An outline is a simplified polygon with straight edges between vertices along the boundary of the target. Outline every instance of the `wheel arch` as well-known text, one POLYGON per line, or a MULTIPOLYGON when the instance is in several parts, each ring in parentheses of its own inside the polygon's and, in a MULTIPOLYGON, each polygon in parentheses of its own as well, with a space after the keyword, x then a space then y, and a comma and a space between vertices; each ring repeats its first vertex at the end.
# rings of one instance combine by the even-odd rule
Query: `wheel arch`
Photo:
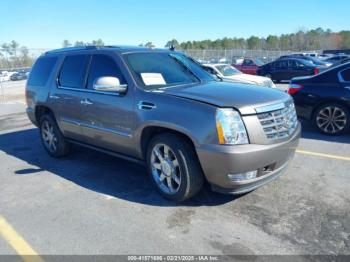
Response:
POLYGON ((55 119, 56 123, 57 121, 54 114, 52 109, 45 105, 36 105, 35 108, 35 119, 39 127, 40 123, 40 118, 45 114, 49 114, 55 119))
POLYGON ((185 140, 195 149, 195 145, 197 144, 197 141, 190 136, 186 131, 179 129, 175 127, 170 127, 159 125, 148 125, 143 128, 139 137, 140 137, 139 141, 141 153, 142 158, 145 159, 148 145, 152 138, 157 135, 163 133, 171 133, 183 138, 185 140))
POLYGON ((350 111, 350 106, 349 102, 347 102, 338 98, 325 98, 327 99, 323 99, 317 103, 314 107, 312 111, 311 118, 312 120, 315 116, 315 114, 318 109, 322 106, 326 104, 332 103, 336 103, 341 105, 345 107, 346 109, 350 111))

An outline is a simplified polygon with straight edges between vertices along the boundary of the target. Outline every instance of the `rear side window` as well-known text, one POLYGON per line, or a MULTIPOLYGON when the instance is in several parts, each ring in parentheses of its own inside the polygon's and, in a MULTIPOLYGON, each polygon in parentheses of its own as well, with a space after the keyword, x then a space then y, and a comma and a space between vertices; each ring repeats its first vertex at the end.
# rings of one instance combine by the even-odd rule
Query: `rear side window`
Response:
POLYGON ((90 55, 69 55, 71 56, 66 56, 61 69, 59 77, 59 82, 60 86, 74 88, 84 88, 84 83, 86 71, 90 55))
POLYGON ((116 63, 112 58, 112 57, 105 55, 93 55, 91 63, 90 70, 88 78, 88 89, 93 89, 93 85, 96 79, 100 77, 117 77, 119 80, 121 84, 126 84, 124 77, 123 77, 119 67, 116 63))
POLYGON ((294 60, 289 60, 288 62, 288 66, 291 68, 296 68, 297 66, 297 62, 294 60))
POLYGON ((57 57, 40 57, 36 62, 33 67, 31 71, 30 76, 28 81, 28 85, 37 86, 45 86, 52 71, 57 61, 57 57))
POLYGON ((284 60, 282 61, 278 61, 275 63, 275 67, 278 68, 287 68, 288 66, 288 60, 284 60))
POLYGON ((344 81, 349 82, 350 82, 350 68, 348 68, 344 70, 341 72, 341 75, 344 81))

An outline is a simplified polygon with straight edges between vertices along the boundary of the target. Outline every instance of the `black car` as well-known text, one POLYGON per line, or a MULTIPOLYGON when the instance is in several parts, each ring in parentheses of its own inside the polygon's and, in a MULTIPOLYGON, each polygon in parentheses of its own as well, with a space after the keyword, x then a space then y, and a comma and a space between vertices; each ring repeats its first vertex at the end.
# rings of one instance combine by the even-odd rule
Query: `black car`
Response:
POLYGON ((290 85, 288 92, 294 98, 294 102, 296 107, 298 116, 311 121, 322 133, 330 135, 338 135, 349 131, 350 125, 350 63, 346 63, 323 72, 318 75, 311 77, 300 77, 292 79, 290 85))
POLYGON ((280 59, 284 58, 294 58, 306 60, 316 65, 317 66, 328 67, 332 66, 333 63, 328 61, 323 61, 314 57, 308 56, 301 54, 299 55, 295 54, 293 55, 289 55, 281 56, 280 59))
POLYGON ((284 80, 289 80, 294 77, 315 75, 325 68, 316 65, 306 60, 295 58, 282 58, 284 59, 279 59, 273 62, 266 64, 262 66, 257 70, 257 74, 259 75, 268 77, 277 82, 284 80))

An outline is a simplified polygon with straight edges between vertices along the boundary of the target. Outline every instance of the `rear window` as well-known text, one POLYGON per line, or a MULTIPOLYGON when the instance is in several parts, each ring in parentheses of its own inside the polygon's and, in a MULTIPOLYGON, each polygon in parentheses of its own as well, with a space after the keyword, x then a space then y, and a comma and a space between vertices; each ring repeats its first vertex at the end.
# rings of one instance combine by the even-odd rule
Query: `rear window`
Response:
POLYGON ((66 57, 63 63, 60 73, 59 78, 59 82, 60 86, 74 88, 83 88, 85 77, 87 67, 89 59, 89 55, 71 55, 66 57))
POLYGON ((28 85, 37 86, 45 86, 52 71, 57 61, 57 57, 40 57, 36 62, 33 67, 31 71, 30 76, 28 81, 28 85))

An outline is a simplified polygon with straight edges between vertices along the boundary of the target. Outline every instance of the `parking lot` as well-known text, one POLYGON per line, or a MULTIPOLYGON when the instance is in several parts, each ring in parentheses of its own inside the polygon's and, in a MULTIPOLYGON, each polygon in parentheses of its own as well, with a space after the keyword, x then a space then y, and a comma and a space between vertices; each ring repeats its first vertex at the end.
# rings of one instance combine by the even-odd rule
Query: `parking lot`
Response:
MULTIPOLYGON (((307 123, 303 123, 303 132, 297 152, 286 174, 261 188, 240 197, 213 193, 207 187, 196 197, 184 203, 176 204, 165 200, 153 189, 144 167, 87 149, 75 147, 70 157, 58 160, 47 156, 40 142, 38 130, 26 119, 24 97, 24 81, 4 82, 0 100, 0 228, 9 227, 36 253, 49 255, 94 254, 158 254, 269 255, 273 254, 316 255, 350 254, 350 134, 338 137, 329 137, 319 134, 307 123)), ((9 240, 17 238, 0 234, 0 254, 16 254, 16 247, 20 248, 19 242, 9 240)), ((286 83, 278 87, 285 90, 286 83)))

